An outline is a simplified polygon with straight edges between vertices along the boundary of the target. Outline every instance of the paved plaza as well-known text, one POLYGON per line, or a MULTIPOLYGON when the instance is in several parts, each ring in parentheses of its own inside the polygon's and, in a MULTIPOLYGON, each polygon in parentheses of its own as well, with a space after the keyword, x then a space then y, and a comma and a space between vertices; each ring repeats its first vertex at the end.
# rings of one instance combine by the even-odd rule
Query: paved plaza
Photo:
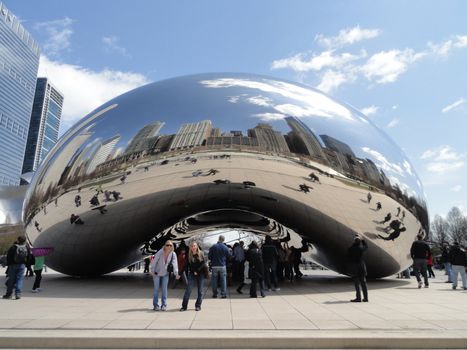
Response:
MULTIPOLYGON (((128 272, 121 270, 106 276, 92 279, 74 278, 52 272, 46 273, 43 280, 43 292, 36 294, 29 292, 34 278, 26 278, 23 298, 19 300, 0 300, 0 347, 11 346, 29 347, 25 339, 33 337, 38 348, 42 344, 47 347, 64 346, 60 342, 51 344, 50 339, 63 337, 76 339, 83 336, 89 341, 94 338, 118 339, 135 337, 150 343, 132 343, 144 348, 167 343, 154 343, 154 338, 175 339, 179 342, 188 337, 207 339, 219 339, 220 343, 213 344, 209 347, 245 347, 239 338, 250 339, 250 346, 276 348, 286 339, 295 339, 288 347, 330 347, 328 343, 320 343, 317 339, 348 340, 341 346, 350 347, 349 339, 366 339, 369 343, 358 343, 362 348, 376 339, 384 339, 385 347, 397 346, 397 342, 391 344, 390 338, 417 341, 408 347, 440 347, 444 348, 463 347, 467 346, 467 292, 462 290, 453 291, 450 284, 444 283, 445 277, 442 272, 437 271, 437 278, 431 280, 430 288, 418 289, 414 278, 407 279, 388 278, 369 282, 370 303, 349 303, 354 296, 353 285, 349 279, 329 271, 307 270, 305 278, 293 284, 283 284, 279 292, 269 292, 266 298, 250 299, 247 293, 239 296, 232 287, 228 299, 212 299, 210 289, 205 290, 205 298, 201 312, 194 311, 194 300, 190 300, 189 311, 179 312, 183 290, 182 286, 169 290, 168 312, 156 312, 152 310, 152 278, 140 272, 128 272), (316 343, 306 343, 306 339, 316 339, 316 343), (15 341, 21 338, 19 346, 15 341)), ((127 343, 118 341, 105 346, 120 347, 127 343)), ((2 270, 2 287, 4 282, 4 270, 2 270)), ((75 347, 72 342, 65 347, 75 347)), ((203 347, 208 347, 206 343, 199 343, 203 347)), ((406 348, 408 343, 399 343, 406 348)))

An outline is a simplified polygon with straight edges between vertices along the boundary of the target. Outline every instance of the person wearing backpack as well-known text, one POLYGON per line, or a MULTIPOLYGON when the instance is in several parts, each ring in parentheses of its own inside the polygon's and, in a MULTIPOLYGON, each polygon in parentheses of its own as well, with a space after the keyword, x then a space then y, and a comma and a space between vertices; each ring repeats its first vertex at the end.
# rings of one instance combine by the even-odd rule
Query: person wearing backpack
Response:
POLYGON ((174 250, 174 246, 172 240, 167 240, 165 243, 163 248, 156 253, 152 264, 151 273, 153 276, 154 287, 153 298, 153 311, 166 311, 167 307, 167 290, 170 274, 173 273, 177 280, 180 278, 178 270, 178 265, 177 256, 174 250), (161 288, 162 294, 161 299, 161 303, 159 306, 159 288, 161 288))
POLYGON ((16 241, 9 249, 7 253, 7 264, 8 268, 7 279, 7 290, 5 295, 3 295, 3 299, 12 299, 13 289, 15 290, 15 295, 16 299, 20 299, 22 290, 23 283, 25 272, 25 265, 29 258, 31 254, 30 249, 26 243, 26 236, 19 236, 16 241))

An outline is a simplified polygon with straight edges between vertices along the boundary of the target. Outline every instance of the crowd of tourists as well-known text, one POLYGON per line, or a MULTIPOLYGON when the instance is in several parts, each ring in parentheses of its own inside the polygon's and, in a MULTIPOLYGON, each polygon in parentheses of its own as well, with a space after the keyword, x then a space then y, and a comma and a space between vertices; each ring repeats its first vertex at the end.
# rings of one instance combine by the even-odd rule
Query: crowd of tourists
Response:
MULTIPOLYGON (((235 284, 237 293, 242 294, 247 278, 251 280, 249 294, 250 298, 265 297, 268 291, 280 291, 279 284, 284 281, 292 282, 303 277, 300 267, 302 252, 309 250, 306 242, 302 240, 302 246, 298 248, 291 246, 286 242, 272 239, 268 234, 261 246, 253 239, 246 249, 244 241, 238 241, 232 246, 225 244, 225 237, 220 235, 216 244, 210 246, 207 257, 198 242, 194 241, 187 246, 183 239, 175 250, 175 244, 169 239, 153 256, 144 259, 145 271, 152 276, 154 286, 153 297, 153 310, 158 311, 167 311, 167 299, 169 279, 173 274, 175 282, 182 280, 185 285, 180 311, 186 311, 193 288, 197 288, 195 311, 201 311, 205 281, 210 278, 212 294, 212 298, 227 298, 227 286, 235 284)), ((23 286, 24 277, 35 275, 32 293, 41 292, 42 271, 45 267, 44 256, 35 256, 26 241, 25 236, 20 236, 1 258, 0 264, 7 266, 6 292, 2 299, 21 298, 23 286)), ((354 281, 356 296, 351 302, 368 302, 368 290, 366 282, 367 273, 364 256, 369 247, 361 236, 356 236, 347 253, 348 274, 354 281)), ((467 264, 466 252, 457 241, 451 246, 444 243, 441 258, 448 280, 446 282, 452 284, 452 289, 457 289, 460 274, 463 289, 467 291, 467 278, 465 268, 467 264)), ((418 288, 429 288, 429 278, 432 273, 433 257, 430 247, 424 239, 423 234, 419 234, 409 250, 413 261, 413 271, 418 283, 418 288)))

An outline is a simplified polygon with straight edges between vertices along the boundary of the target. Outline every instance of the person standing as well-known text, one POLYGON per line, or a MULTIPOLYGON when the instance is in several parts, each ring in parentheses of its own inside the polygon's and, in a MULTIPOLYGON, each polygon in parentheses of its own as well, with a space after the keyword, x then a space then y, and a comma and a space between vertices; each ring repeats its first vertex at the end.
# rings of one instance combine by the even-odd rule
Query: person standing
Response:
POLYGON ((271 236, 266 235, 265 242, 262 247, 262 257, 264 265, 264 277, 268 290, 271 290, 271 282, 274 291, 279 290, 277 280, 277 271, 278 253, 276 248, 273 243, 271 236))
POLYGON ((256 242, 252 241, 249 246, 247 253, 247 260, 249 264, 249 274, 251 279, 250 294, 250 298, 257 298, 257 292, 256 285, 259 283, 260 293, 263 298, 265 297, 264 284, 264 266, 261 251, 260 251, 256 242))
POLYGON ((32 292, 36 293, 41 291, 40 285, 41 286, 42 275, 42 271, 44 266, 45 257, 43 256, 39 256, 34 258, 34 268, 35 280, 33 285, 32 292))
POLYGON ((367 196, 367 200, 368 204, 371 202, 372 196, 370 192, 368 192, 367 196))
POLYGON ((7 264, 8 268, 7 273, 7 280, 6 285, 7 287, 6 294, 1 298, 6 299, 12 299, 13 288, 15 291, 15 298, 20 300, 21 295, 25 272, 25 265, 28 260, 31 253, 29 247, 26 243, 26 236, 19 236, 13 245, 9 249, 7 252, 7 264))
POLYGON ((452 268, 451 276, 452 282, 452 288, 454 291, 457 287, 458 281, 458 275, 460 274, 462 279, 463 285, 463 289, 467 291, 467 278, 465 270, 465 266, 467 261, 465 252, 461 249, 458 242, 454 242, 454 244, 451 249, 449 253, 449 260, 451 264, 452 268))
POLYGON ((444 243, 443 246, 441 258, 441 262, 442 262, 445 268, 445 273, 448 277, 448 280, 445 282, 448 283, 452 283, 452 277, 451 279, 452 271, 452 267, 449 258, 449 245, 446 243, 444 243))
POLYGON ((431 278, 435 278, 435 275, 432 268, 433 266, 433 256, 430 250, 430 253, 428 257, 427 261, 428 277, 431 278))
POLYGON ((217 299, 218 291, 218 283, 220 279, 221 298, 227 298, 227 260, 230 256, 229 248, 224 244, 225 238, 223 235, 220 235, 217 243, 212 246, 209 250, 208 257, 211 263, 212 272, 211 281, 212 293, 213 293, 212 297, 217 299))
POLYGON ((244 280, 244 275, 245 255, 244 242, 242 241, 241 240, 238 244, 234 245, 233 252, 233 279, 240 282, 244 280))
POLYGON ((354 242, 348 250, 349 274, 353 279, 355 287, 356 293, 356 298, 351 300, 351 302, 368 302, 368 291, 366 282, 366 278, 367 272, 365 263, 363 259, 363 254, 367 251, 368 247, 365 241, 358 236, 355 236, 354 242), (363 300, 361 297, 361 289, 363 293, 363 300))
POLYGON ((154 289, 153 298, 153 309, 156 311, 166 311, 167 307, 167 290, 170 274, 173 273, 179 280, 177 257, 174 251, 174 246, 172 240, 165 241, 164 247, 157 252, 154 257, 153 266, 151 273, 153 274, 154 289), (161 305, 159 305, 159 288, 161 288, 162 293, 161 300, 161 305))
POLYGON ((413 267, 418 284, 418 288, 422 288, 422 282, 420 276, 420 271, 424 279, 424 283, 426 289, 429 285, 427 271, 427 258, 431 252, 429 247, 427 243, 423 241, 423 235, 419 234, 416 241, 414 241, 411 247, 410 253, 413 260, 413 267))
POLYGON ((202 298, 204 286, 204 280, 206 276, 207 266, 204 257, 203 251, 199 247, 199 246, 196 242, 192 242, 189 247, 188 258, 185 263, 185 274, 187 277, 187 282, 185 292, 183 297, 182 306, 180 311, 186 311, 188 306, 188 302, 190 297, 191 292, 193 288, 193 285, 196 281, 197 287, 197 298, 195 304, 195 311, 201 311, 202 298))

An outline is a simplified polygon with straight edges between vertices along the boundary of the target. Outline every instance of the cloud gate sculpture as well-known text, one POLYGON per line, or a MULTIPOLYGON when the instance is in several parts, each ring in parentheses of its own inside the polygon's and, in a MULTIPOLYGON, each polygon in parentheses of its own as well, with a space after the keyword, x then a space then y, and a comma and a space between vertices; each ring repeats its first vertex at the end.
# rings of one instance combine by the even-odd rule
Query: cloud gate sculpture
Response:
POLYGON ((366 257, 369 277, 383 277, 396 273, 410 264, 409 248, 418 232, 428 232, 428 217, 422 186, 409 161, 398 147, 357 110, 307 86, 267 77, 244 74, 203 74, 170 79, 143 86, 113 99, 95 110, 72 127, 59 141, 34 176, 24 202, 23 219, 30 244, 37 247, 54 247, 54 253, 48 257, 48 266, 69 275, 97 275, 114 271, 141 259, 146 254, 160 247, 165 239, 179 240, 205 236, 223 229, 234 229, 281 239, 291 236, 290 245, 304 244, 315 261, 335 271, 346 274, 346 253, 356 233, 367 239, 369 247, 366 257))

